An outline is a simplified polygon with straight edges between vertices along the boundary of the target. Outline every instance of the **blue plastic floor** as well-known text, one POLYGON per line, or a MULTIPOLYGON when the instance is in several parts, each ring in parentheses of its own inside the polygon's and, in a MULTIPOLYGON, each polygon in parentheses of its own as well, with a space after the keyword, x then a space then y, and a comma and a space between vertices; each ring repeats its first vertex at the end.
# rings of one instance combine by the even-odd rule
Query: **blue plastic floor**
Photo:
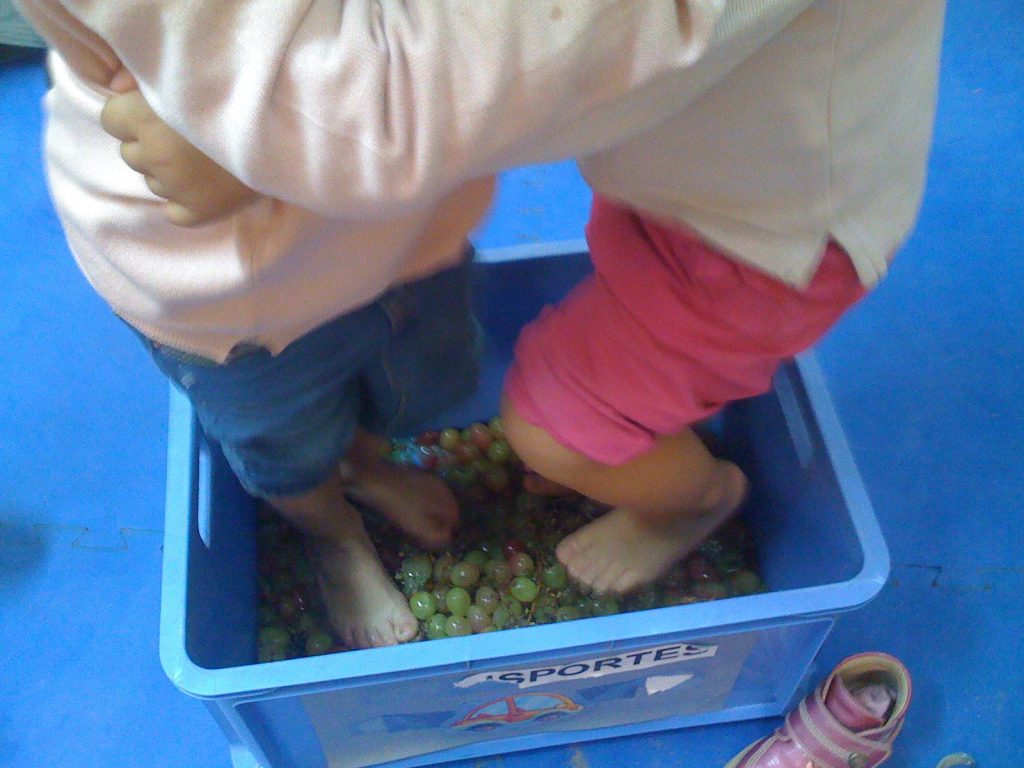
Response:
MULTIPOLYGON (((820 655, 821 673, 848 654, 872 648, 904 658, 915 679, 915 699, 890 766, 930 768, 947 753, 967 750, 983 768, 1024 766, 1021 636, 1024 632, 1024 457, 1024 185, 1024 11, 1014 0, 958 1, 950 7, 937 131, 928 190, 919 228, 884 284, 831 334, 818 350, 835 402, 892 552, 892 581, 871 605, 842 617, 820 655)), ((95 297, 74 266, 48 201, 39 165, 39 106, 46 79, 38 62, 0 68, 0 474, 0 765, 21 768, 229 768, 224 738, 202 704, 179 693, 162 673, 157 654, 160 555, 164 484, 166 388, 136 341, 95 297)), ((460 766, 714 768, 778 722, 770 720, 591 743, 460 764, 460 766)), ((478 241, 487 246, 579 238, 589 197, 571 164, 512 172, 505 177, 498 207, 478 241)))

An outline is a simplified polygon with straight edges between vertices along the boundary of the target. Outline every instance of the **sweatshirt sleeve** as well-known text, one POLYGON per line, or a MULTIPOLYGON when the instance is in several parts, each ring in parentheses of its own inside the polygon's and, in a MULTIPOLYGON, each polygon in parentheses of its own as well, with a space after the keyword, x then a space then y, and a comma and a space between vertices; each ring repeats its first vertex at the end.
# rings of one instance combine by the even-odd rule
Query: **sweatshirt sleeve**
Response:
MULTIPOLYGON (((639 112, 622 108, 628 97, 669 77, 684 76, 711 51, 772 33, 810 1, 729 0, 189 0, 61 0, 66 9, 108 43, 133 74, 156 112, 189 140, 257 191, 327 215, 361 219, 398 215, 429 204, 463 182, 510 166, 596 151, 652 125, 683 105, 669 104, 639 112)), ((695 94, 717 75, 708 71, 695 80, 695 94)))

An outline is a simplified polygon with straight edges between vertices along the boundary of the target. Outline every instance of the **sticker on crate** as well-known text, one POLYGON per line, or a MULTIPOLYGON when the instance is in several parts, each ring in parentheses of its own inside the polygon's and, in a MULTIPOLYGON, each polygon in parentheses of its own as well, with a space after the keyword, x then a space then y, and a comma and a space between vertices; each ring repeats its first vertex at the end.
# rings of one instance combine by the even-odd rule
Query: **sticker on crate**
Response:
POLYGON ((658 666, 689 660, 714 656, 717 651, 717 645, 674 644, 625 653, 611 654, 555 666, 542 666, 513 670, 487 672, 470 675, 456 682, 455 687, 464 688, 487 682, 511 683, 522 689, 562 680, 595 678, 616 674, 639 671, 658 666))
POLYGON ((493 730, 505 725, 512 725, 528 721, 549 722, 582 710, 583 707, 564 694, 541 692, 526 694, 511 695, 479 705, 451 725, 452 728, 474 731, 493 730))

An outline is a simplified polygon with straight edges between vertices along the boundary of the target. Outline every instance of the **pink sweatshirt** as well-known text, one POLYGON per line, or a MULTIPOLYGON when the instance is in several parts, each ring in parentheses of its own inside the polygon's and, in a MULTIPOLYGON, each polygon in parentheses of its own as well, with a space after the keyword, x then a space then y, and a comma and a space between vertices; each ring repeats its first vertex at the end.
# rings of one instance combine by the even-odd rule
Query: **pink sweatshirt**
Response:
POLYGON ((319 323, 367 302, 391 284, 444 266, 489 202, 491 174, 505 167, 575 155, 594 189, 665 219, 686 224, 737 258, 796 286, 807 284, 830 237, 846 247, 865 286, 876 282, 913 225, 921 199, 933 118, 944 0, 448 0, 190 0, 17 0, 57 52, 46 142, 51 189, 75 256, 95 287, 123 317, 159 341, 221 360, 237 341, 255 341, 275 351, 319 323), (123 60, 156 111, 188 139, 268 198, 231 220, 197 232, 166 225, 141 178, 121 164, 115 143, 97 127, 105 83, 123 60))

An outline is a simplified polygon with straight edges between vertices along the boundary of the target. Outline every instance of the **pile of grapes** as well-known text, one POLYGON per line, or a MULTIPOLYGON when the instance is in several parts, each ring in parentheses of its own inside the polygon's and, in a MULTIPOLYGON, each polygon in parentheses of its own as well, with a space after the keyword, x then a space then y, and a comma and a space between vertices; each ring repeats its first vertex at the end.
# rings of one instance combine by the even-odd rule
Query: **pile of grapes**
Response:
MULTIPOLYGON (((756 571, 752 540, 741 520, 732 521, 656 584, 630 596, 591 595, 575 586, 554 554, 557 544, 568 535, 608 509, 578 495, 538 496, 523 489, 524 468, 505 440, 499 418, 487 424, 476 423, 463 430, 451 428, 392 443, 391 460, 437 473, 452 489, 460 506, 460 529, 451 547, 443 553, 429 553, 418 548, 366 509, 367 527, 386 569, 391 572, 420 624, 418 639, 435 639, 717 599, 763 591, 764 586, 756 571)), ((332 635, 310 565, 304 556, 298 533, 266 507, 260 511, 258 528, 260 620, 259 661, 270 661, 346 650, 332 635)))

